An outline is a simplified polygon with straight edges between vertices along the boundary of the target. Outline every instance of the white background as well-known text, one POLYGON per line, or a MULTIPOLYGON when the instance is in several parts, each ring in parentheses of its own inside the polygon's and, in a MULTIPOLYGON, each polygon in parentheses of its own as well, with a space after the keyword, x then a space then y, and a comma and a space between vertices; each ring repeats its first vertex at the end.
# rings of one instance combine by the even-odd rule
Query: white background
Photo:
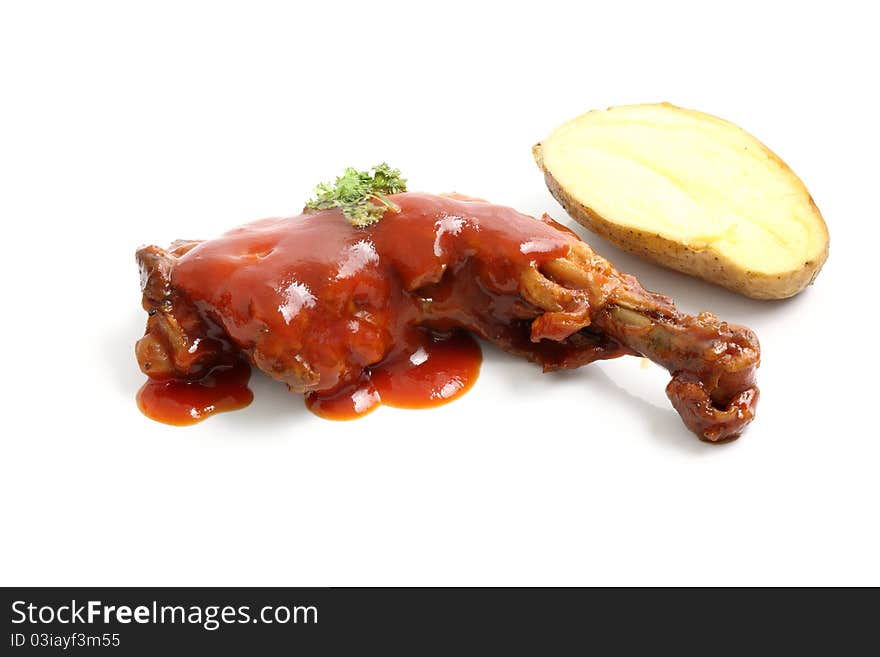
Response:
POLYGON ((778 584, 880 584, 878 392, 876 269, 878 161, 877 38, 868 3, 758 3, 559 3, 246 3, 4 2, 0 11, 0 212, 2 223, 3 339, 0 582, 7 585, 778 584), (413 190, 465 192, 572 223, 547 192, 529 150, 559 123, 594 107, 664 100, 720 115, 746 127, 782 156, 807 183, 831 230, 831 257, 812 289, 787 302, 756 302, 636 260, 579 227, 578 233, 649 288, 670 293, 686 311, 707 310, 756 330, 763 346, 759 416, 739 442, 724 446, 703 445, 685 429, 663 395, 667 373, 628 358, 554 376, 486 347, 482 376, 470 395, 429 412, 381 409, 360 422, 336 423, 314 418, 283 386, 255 374, 253 405, 188 429, 163 426, 140 415, 133 398, 142 381, 132 350, 144 327, 133 251, 141 244, 210 237, 254 218, 297 213, 315 183, 350 165, 365 167, 384 159, 403 169, 413 190))

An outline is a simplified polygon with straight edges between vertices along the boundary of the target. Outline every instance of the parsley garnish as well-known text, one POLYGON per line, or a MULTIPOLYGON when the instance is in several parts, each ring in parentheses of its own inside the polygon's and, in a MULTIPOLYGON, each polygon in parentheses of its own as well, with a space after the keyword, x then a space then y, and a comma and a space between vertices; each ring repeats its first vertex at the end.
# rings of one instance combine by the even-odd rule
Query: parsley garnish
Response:
POLYGON ((406 179, 402 178, 399 169, 392 169, 387 163, 382 163, 367 171, 358 171, 351 167, 346 168, 343 174, 335 179, 335 183, 323 182, 315 188, 315 197, 307 202, 306 209, 321 210, 339 207, 351 224, 357 227, 364 227, 378 222, 387 210, 399 212, 399 207, 385 196, 406 191, 406 179))

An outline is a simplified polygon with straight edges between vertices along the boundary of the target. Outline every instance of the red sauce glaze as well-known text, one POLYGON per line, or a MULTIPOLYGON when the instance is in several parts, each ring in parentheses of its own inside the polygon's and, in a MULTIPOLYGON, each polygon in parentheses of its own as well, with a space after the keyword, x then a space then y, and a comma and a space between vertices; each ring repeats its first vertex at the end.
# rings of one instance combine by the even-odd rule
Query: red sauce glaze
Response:
POLYGON ((359 383, 331 394, 311 393, 306 397, 306 405, 314 413, 327 419, 346 420, 358 418, 370 412, 382 404, 398 408, 416 409, 443 405, 459 397, 472 387, 478 377, 482 358, 480 347, 473 337, 463 332, 456 332, 450 335, 440 335, 429 331, 415 330, 410 333, 401 349, 382 363, 368 369, 359 383))
MULTIPOLYGON (((339 419, 361 416, 379 403, 409 408, 442 404, 464 393, 479 375, 480 351, 473 338, 456 330, 465 329, 515 350, 531 349, 519 289, 522 271, 567 254, 576 237, 550 219, 538 220, 509 208, 478 201, 405 192, 392 197, 401 212, 388 211, 378 224, 356 229, 336 210, 309 212, 296 217, 263 219, 227 232, 222 237, 191 246, 175 260, 170 276, 176 304, 194 308, 206 326, 218 326, 234 351, 241 351, 255 367, 308 397, 308 407, 321 416, 339 419), (419 366, 412 362, 420 349, 429 357, 419 366), (448 334, 441 340, 430 331, 448 334)), ((211 395, 220 388, 176 382, 165 384, 150 382, 145 388, 153 400, 161 396, 174 411, 145 412, 188 424, 206 414, 198 408, 221 410, 248 403, 241 394, 221 409, 211 395)))
POLYGON ((216 413, 241 409, 249 405, 254 397, 247 385, 250 377, 250 366, 244 360, 237 360, 234 364, 215 367, 202 379, 191 381, 172 379, 160 380, 150 379, 142 386, 137 395, 137 402, 140 409, 146 416, 163 423, 178 426, 192 425, 216 413))

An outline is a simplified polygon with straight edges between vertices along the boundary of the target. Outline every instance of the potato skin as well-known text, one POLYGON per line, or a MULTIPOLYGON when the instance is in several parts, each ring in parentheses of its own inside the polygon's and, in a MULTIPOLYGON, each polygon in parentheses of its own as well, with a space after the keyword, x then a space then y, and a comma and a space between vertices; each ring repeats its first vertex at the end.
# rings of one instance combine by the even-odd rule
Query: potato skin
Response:
MULTIPOLYGON (((546 185, 551 193, 571 217, 590 230, 626 251, 660 265, 719 285, 747 297, 758 299, 781 299, 793 296, 812 283, 828 256, 828 242, 826 229, 826 248, 820 256, 806 262, 800 267, 791 271, 773 275, 751 271, 709 248, 697 250, 657 234, 616 224, 604 218, 572 197, 554 178, 544 165, 541 143, 537 143, 532 150, 535 161, 544 174, 546 185)), ((818 209, 810 198, 811 203, 818 214, 818 209)), ((776 158, 782 165, 788 168, 782 161, 776 158)))

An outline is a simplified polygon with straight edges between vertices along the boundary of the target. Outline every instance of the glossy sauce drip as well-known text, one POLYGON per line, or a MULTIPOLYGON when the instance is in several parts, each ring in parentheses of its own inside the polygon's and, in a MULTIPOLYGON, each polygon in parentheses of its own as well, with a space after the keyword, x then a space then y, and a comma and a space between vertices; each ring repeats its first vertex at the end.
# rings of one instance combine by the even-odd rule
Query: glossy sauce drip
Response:
POLYGON ((241 409, 249 405, 254 397, 247 385, 250 377, 250 367, 244 360, 237 360, 234 364, 215 367, 202 379, 195 381, 188 381, 173 379, 161 380, 149 379, 141 388, 137 394, 138 407, 149 418, 167 424, 179 426, 192 425, 216 413, 241 409))
POLYGON ((347 420, 361 417, 383 404, 394 407, 412 409, 440 406, 458 398, 472 387, 478 377, 482 358, 480 347, 474 338, 462 331, 448 335, 440 335, 427 331, 414 330, 407 338, 402 348, 381 364, 369 368, 358 383, 331 394, 311 393, 306 397, 306 405, 315 414, 326 419, 347 420))

